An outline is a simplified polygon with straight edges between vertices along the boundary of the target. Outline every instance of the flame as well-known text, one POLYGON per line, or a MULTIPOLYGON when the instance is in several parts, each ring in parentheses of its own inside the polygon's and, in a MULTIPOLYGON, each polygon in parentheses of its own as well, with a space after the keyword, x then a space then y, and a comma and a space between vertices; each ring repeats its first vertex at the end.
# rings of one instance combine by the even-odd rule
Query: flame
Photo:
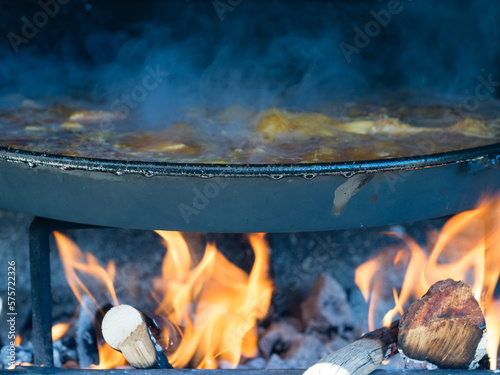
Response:
POLYGON ((366 302, 370 301, 368 315, 368 322, 370 331, 374 330, 375 326, 374 322, 375 318, 375 308, 378 304, 378 298, 383 287, 380 283, 381 278, 375 277, 380 268, 378 266, 379 261, 376 257, 364 263, 357 268, 355 274, 355 283, 361 291, 366 302))
POLYGON ((16 336, 15 334, 15 338, 14 342, 15 346, 20 346, 22 343, 22 338, 21 336, 17 334, 16 336))
POLYGON ((18 366, 23 367, 34 366, 34 364, 27 362, 21 362, 16 364, 8 366, 6 369, 9 370, 13 370, 17 369, 18 366))
POLYGON ((70 322, 65 322, 67 323, 59 323, 55 324, 52 328, 52 338, 54 342, 64 337, 68 331, 70 327, 70 322))
MULTIPOLYGON (((54 234, 66 277, 68 283, 79 302, 81 307, 85 309, 91 314, 94 314, 88 308, 87 304, 83 302, 85 296, 93 302, 97 310, 101 310, 101 304, 114 303, 112 304, 119 305, 113 284, 116 269, 113 262, 109 262, 106 268, 102 266, 94 255, 90 253, 83 253, 73 241, 66 236, 58 232, 54 232, 54 234), (94 286, 100 298, 96 298, 90 291, 90 285, 94 286), (104 294, 106 299, 100 302, 104 294), (105 293, 101 293, 104 289, 105 293)), ((99 365, 91 366, 92 368, 103 369, 107 369, 126 364, 125 359, 122 354, 114 350, 106 344, 98 345, 99 355, 99 365)), ((68 328, 57 324, 52 329, 54 341, 60 334, 63 335, 62 331, 68 328)))
POLYGON ((182 327, 183 337, 179 347, 169 359, 174 367, 180 368, 185 367, 188 363, 198 368, 217 368, 217 360, 224 360, 236 367, 242 357, 254 357, 257 351, 256 321, 265 317, 269 307, 272 291, 272 284, 268 275, 269 249, 263 234, 250 234, 249 239, 255 254, 255 260, 249 275, 228 261, 216 248, 213 244, 207 244, 203 258, 197 265, 193 265, 193 261, 187 245, 181 235, 175 232, 156 231, 164 240, 167 251, 162 268, 162 277, 155 280, 155 293, 163 295, 156 313, 164 315, 175 324, 182 327))
POLYGON ((79 273, 89 283, 96 282, 103 286, 109 295, 113 304, 118 305, 118 301, 113 284, 116 269, 114 263, 110 260, 106 268, 102 267, 96 257, 92 254, 88 252, 84 254, 72 240, 66 236, 58 232, 54 232, 54 234, 61 259, 62 259, 64 271, 69 285, 80 303, 84 307, 82 300, 83 295, 88 296, 93 302, 97 309, 101 308, 99 303, 88 289, 85 282, 79 277, 79 273))
POLYGON ((393 290, 394 307, 387 312, 381 321, 388 327, 396 316, 402 314, 404 306, 419 298, 437 281, 449 278, 466 282, 471 288, 483 311, 487 320, 488 334, 488 355, 490 356, 492 369, 496 369, 496 362, 500 333, 500 306, 493 302, 493 295, 500 273, 500 198, 498 199, 483 199, 476 209, 458 214, 451 218, 438 234, 431 233, 435 238, 433 249, 424 249, 409 236, 399 233, 385 233, 401 240, 405 246, 394 255, 388 248, 357 268, 355 275, 355 281, 369 305, 369 327, 372 331, 376 325, 376 311, 381 308, 382 302, 388 299, 388 290, 393 290), (388 255, 393 257, 393 273, 398 274, 397 269, 406 266, 406 270, 402 284, 396 287, 388 288, 388 255))
POLYGON ((495 300, 490 306, 486 313, 487 330, 487 351, 490 358, 490 370, 497 370, 497 362, 498 344, 500 341, 500 301, 495 300))
POLYGON ((127 363, 125 358, 122 353, 117 351, 112 348, 105 342, 98 345, 99 365, 91 365, 90 368, 93 369, 112 369, 118 367, 123 366, 127 363))
MULTIPOLYGON (((157 313, 165 316, 175 324, 182 328, 183 336, 178 348, 168 360, 176 367, 186 367, 188 364, 199 368, 218 368, 218 360, 224 360, 236 367, 242 357, 254 357, 257 353, 256 321, 266 316, 271 299, 272 285, 268 275, 269 249, 263 234, 249 234, 249 240, 254 251, 255 261, 249 274, 233 265, 211 244, 207 245, 202 259, 196 263, 181 233, 158 231, 168 249, 162 265, 162 276, 154 281, 154 294, 160 302, 157 313)), ((96 308, 100 308, 98 298, 92 295, 89 285, 93 283, 103 286, 108 296, 108 302, 118 303, 113 285, 115 266, 111 261, 105 269, 92 254, 82 252, 72 240, 56 231, 55 236, 69 285, 84 308, 83 300, 87 297, 95 304, 96 308)), ((99 346, 99 365, 91 365, 92 369, 108 369, 126 364, 123 355, 105 344, 99 346)), ((64 326, 57 325, 53 327, 54 338, 61 337, 64 326)))

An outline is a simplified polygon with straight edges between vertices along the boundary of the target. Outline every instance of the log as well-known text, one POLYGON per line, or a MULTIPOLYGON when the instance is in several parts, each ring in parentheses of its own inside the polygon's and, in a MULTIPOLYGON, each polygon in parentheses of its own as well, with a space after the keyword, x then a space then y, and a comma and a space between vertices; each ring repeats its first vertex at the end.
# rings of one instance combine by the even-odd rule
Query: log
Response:
POLYGON ((413 360, 429 362, 441 368, 458 369, 473 369, 479 366, 479 362, 486 354, 486 323, 480 307, 469 287, 461 281, 448 279, 435 283, 424 296, 409 307, 401 318, 398 337, 398 349, 402 355, 413 360))
POLYGON ((134 307, 127 305, 119 305, 111 309, 106 313, 102 322, 102 333, 105 341, 114 349, 120 351, 132 366, 138 368, 159 368, 163 369, 172 368, 167 358, 180 344, 181 336, 180 332, 176 326, 166 319, 157 315, 142 312, 134 307))
POLYGON ((473 369, 478 367, 480 362, 486 354, 486 327, 485 320, 479 305, 470 289, 465 283, 449 279, 435 283, 422 298, 410 305, 400 320, 393 322, 389 328, 381 328, 366 335, 340 350, 328 355, 307 370, 303 375, 366 375, 375 370, 384 360, 394 354, 396 344, 399 351, 403 356, 412 360, 431 363, 439 368, 462 369, 473 369))
POLYGON ((377 369, 382 363, 386 359, 396 353, 396 345, 398 334, 399 321, 395 321, 388 327, 384 327, 371 332, 343 348, 322 358, 319 362, 307 369, 304 375, 332 375, 336 374, 341 375, 366 375, 377 369))

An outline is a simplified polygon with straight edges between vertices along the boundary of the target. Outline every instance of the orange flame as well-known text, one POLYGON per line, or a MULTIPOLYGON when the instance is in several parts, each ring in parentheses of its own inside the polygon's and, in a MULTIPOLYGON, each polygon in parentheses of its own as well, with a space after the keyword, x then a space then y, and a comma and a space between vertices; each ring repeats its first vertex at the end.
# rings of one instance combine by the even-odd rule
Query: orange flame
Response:
POLYGON ((122 353, 117 351, 112 348, 105 342, 103 344, 99 344, 98 347, 99 361, 99 365, 91 365, 90 368, 93 369, 112 369, 118 367, 123 366, 127 363, 125 358, 122 353))
MULTIPOLYGON (((449 220, 438 235, 432 250, 422 248, 409 236, 397 233, 386 233, 389 235, 401 239, 406 246, 397 252, 393 259, 394 270, 406 263, 406 271, 402 285, 398 288, 392 287, 395 306, 386 313, 381 321, 387 327, 395 317, 403 312, 403 307, 424 294, 433 283, 448 278, 465 281, 471 288, 486 316, 488 328, 488 354, 491 360, 492 368, 496 368, 496 360, 500 335, 500 308, 493 300, 493 295, 500 273, 500 200, 484 199, 477 209, 460 213, 449 220)), ((375 311, 380 308, 381 302, 387 298, 387 250, 366 262, 356 269, 355 280, 366 301, 370 301, 369 310, 369 327, 372 331, 376 325, 375 311)))
POLYGON ((67 322, 65 323, 59 323, 55 324, 52 328, 52 338, 54 342, 64 337, 68 331, 71 323, 67 322))
POLYGON ((266 316, 269 307, 272 291, 272 284, 268 274, 269 249, 263 234, 248 235, 255 254, 255 262, 249 275, 232 264, 211 244, 207 245, 202 260, 194 267, 189 250, 182 236, 178 233, 162 231, 156 231, 164 240, 168 250, 162 266, 162 277, 155 280, 155 291, 164 295, 156 312, 165 316, 173 322, 183 328, 184 335, 179 347, 170 359, 174 367, 184 368, 189 362, 197 368, 217 368, 217 360, 224 360, 236 367, 241 357, 254 357, 257 351, 256 321, 266 316))
MULTIPOLYGON (((103 287, 107 294, 106 299, 103 304, 112 302, 113 304, 118 305, 118 301, 113 284, 116 269, 113 262, 109 262, 106 268, 102 266, 94 255, 90 253, 83 253, 73 241, 66 236, 58 232, 54 232, 54 234, 66 277, 67 281, 78 300, 82 308, 87 309, 86 304, 82 302, 85 295, 92 301, 98 311, 101 307, 101 304, 94 296, 87 285, 95 285, 101 293, 103 287)), ((122 354, 112 349, 107 344, 99 345, 99 364, 91 368, 104 369, 115 368, 113 367, 124 365, 126 361, 122 354)), ((64 335, 63 330, 68 328, 56 324, 52 329, 54 340, 55 341, 59 334, 64 335)))
MULTIPOLYGON (((224 360, 236 367, 242 357, 254 357, 257 351, 256 321, 265 317, 269 307, 272 291, 272 284, 268 276, 269 250, 263 234, 253 234, 248 236, 255 255, 255 261, 250 273, 246 273, 232 264, 211 244, 207 245, 203 258, 196 264, 183 237, 177 232, 157 231, 163 239, 167 250, 162 267, 162 277, 155 280, 155 295, 160 295, 160 303, 156 313, 163 315, 182 328, 183 338, 178 348, 168 360, 176 367, 184 367, 189 364, 199 368, 217 368, 219 360, 224 360)), ((105 270, 91 253, 83 254, 74 242, 60 233, 55 232, 56 241, 60 252, 67 280, 75 295, 83 306, 82 298, 87 295, 99 309, 99 303, 89 290, 88 284, 93 282, 105 287, 110 300, 118 304, 113 284, 115 269, 114 264, 110 262, 105 270)), ((99 365, 92 365, 91 368, 100 369, 114 368, 126 364, 123 355, 105 344, 99 346, 99 365)), ((64 327, 57 325, 53 327, 54 337, 65 334, 58 332, 64 327)))
POLYGON ((98 310, 101 307, 80 277, 79 274, 85 279, 95 283, 96 282, 105 287, 113 304, 118 305, 118 302, 113 284, 116 269, 115 264, 111 261, 108 263, 107 268, 102 267, 96 257, 92 254, 88 252, 84 254, 72 240, 66 236, 58 232, 54 232, 55 237, 60 256, 61 257, 66 278, 73 292, 82 306, 82 296, 86 294, 93 302, 98 310))
POLYGON ((500 301, 495 300, 490 306, 486 312, 487 332, 487 351, 490 358, 490 370, 497 370, 497 362, 498 344, 500 341, 500 301))
POLYGON ((8 366, 6 369, 9 370, 14 370, 19 366, 26 367, 30 366, 34 366, 34 364, 27 362, 21 362, 16 364, 8 366))

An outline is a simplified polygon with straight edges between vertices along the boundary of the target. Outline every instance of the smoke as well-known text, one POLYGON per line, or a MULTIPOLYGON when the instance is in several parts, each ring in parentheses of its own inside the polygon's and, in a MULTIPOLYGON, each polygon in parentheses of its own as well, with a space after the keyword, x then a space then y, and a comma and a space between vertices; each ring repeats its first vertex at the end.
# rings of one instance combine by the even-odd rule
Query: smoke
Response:
POLYGON ((400 76, 400 80, 410 87, 433 89, 437 92, 461 95, 465 94, 476 86, 478 76, 492 74, 495 81, 500 81, 500 29, 498 22, 500 15, 500 1, 489 2, 481 0, 461 3, 448 1, 435 2, 430 6, 426 7, 419 2, 413 2, 405 13, 395 22, 401 42, 399 47, 400 53, 395 56, 399 66, 397 70, 400 76))
MULTIPOLYGON (((179 109, 198 107, 219 109, 235 103, 256 111, 276 105, 294 109, 313 109, 330 100, 357 100, 363 97, 377 98, 397 95, 400 89, 411 89, 427 98, 430 91, 435 97, 464 97, 472 93, 480 75, 492 75, 494 81, 500 81, 500 28, 497 24, 500 17, 500 2, 483 0, 465 2, 421 0, 347 1, 178 1, 172 2, 144 2, 96 3, 90 8, 78 0, 62 6, 27 44, 20 44, 17 55, 6 37, 0 51, 0 94, 16 93, 35 98, 50 98, 60 94, 93 99, 106 107, 123 107, 146 124, 165 125, 165 119, 180 120, 179 109), (161 81, 152 81, 145 77, 157 68, 162 72, 161 81)), ((3 35, 13 32, 22 36, 22 14, 29 20, 39 9, 27 6, 4 14, 6 30, 0 30, 3 35)))

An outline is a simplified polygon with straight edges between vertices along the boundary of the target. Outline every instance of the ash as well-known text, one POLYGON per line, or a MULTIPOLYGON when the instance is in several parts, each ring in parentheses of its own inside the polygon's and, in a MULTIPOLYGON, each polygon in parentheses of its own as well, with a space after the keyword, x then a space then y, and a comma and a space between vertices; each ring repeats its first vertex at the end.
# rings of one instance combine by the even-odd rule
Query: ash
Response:
POLYGON ((361 333, 360 327, 356 327, 353 317, 352 309, 344 289, 334 278, 325 273, 320 275, 316 281, 307 299, 300 304, 300 314, 298 318, 286 317, 279 317, 271 322, 265 327, 260 327, 259 342, 259 356, 249 360, 240 365, 239 368, 263 369, 283 369, 306 368, 317 362, 320 358, 331 352, 338 350, 359 337, 361 333))

